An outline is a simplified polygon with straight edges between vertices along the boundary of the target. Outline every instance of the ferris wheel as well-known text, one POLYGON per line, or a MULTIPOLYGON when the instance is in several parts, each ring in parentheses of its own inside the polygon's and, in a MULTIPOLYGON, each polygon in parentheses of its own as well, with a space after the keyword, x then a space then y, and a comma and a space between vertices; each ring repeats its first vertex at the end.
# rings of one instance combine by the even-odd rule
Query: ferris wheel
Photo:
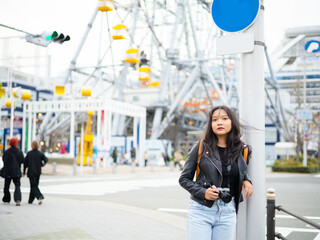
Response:
MULTIPOLYGON (((78 48, 69 66, 65 80, 66 91, 71 98, 85 97, 114 99, 144 106, 148 108, 147 132, 150 138, 158 138, 165 133, 173 121, 178 120, 184 130, 194 130, 203 129, 208 109, 212 104, 220 104, 233 105, 237 108, 237 96, 236 67, 239 60, 235 57, 217 57, 215 53, 215 39, 222 34, 214 25, 209 10, 210 1, 204 0, 123 0, 119 1, 107 0, 99 0, 91 18, 86 28, 78 48)), ((114 135, 122 135, 126 124, 126 117, 119 115, 114 115, 112 131, 114 135)), ((48 119, 47 124, 52 125, 48 119)))

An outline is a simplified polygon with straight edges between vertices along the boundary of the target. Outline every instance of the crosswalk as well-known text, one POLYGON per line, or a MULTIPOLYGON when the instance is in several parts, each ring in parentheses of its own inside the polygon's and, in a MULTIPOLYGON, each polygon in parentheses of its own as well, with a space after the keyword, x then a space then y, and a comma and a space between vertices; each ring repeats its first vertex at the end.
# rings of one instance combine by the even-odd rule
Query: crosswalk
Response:
MULTIPOLYGON (((107 194, 136 190, 148 187, 154 187, 177 186, 178 182, 176 178, 152 179, 142 179, 138 180, 134 179, 114 180, 107 180, 104 178, 99 179, 90 179, 90 181, 75 181, 71 183, 65 183, 59 184, 59 183, 62 179, 60 181, 56 181, 57 184, 53 184, 41 186, 41 192, 45 194, 70 195, 95 196, 101 196, 107 194)), ((21 192, 29 192, 29 188, 21 188, 21 192)), ((48 182, 53 183, 53 181, 45 181, 48 182)))

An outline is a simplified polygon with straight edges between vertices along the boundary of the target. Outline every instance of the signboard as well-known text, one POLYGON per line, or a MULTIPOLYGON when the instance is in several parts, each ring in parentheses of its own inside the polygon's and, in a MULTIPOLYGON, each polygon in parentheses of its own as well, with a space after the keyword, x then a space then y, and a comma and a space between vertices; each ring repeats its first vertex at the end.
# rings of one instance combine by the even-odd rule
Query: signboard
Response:
POLYGON ((252 33, 241 33, 243 34, 239 34, 228 36, 224 36, 216 39, 216 51, 217 55, 237 54, 253 52, 254 48, 254 34, 252 33))
POLYGON ((308 41, 305 45, 305 47, 304 47, 306 52, 311 53, 313 53, 320 52, 320 41, 312 40, 308 41))
POLYGON ((254 22, 258 14, 260 7, 259 0, 214 0, 212 4, 211 11, 214 23, 222 30, 228 32, 237 32, 242 31, 250 27, 254 22))
POLYGON ((312 120, 313 118, 312 110, 298 110, 297 113, 297 118, 300 120, 312 120))

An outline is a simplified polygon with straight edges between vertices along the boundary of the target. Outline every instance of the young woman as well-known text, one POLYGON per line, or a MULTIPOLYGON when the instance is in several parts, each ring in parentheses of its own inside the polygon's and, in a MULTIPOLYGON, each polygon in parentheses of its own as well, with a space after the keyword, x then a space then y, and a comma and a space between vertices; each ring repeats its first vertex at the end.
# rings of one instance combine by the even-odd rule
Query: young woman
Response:
POLYGON ((249 197, 253 194, 252 184, 247 173, 247 166, 242 155, 244 145, 240 139, 240 125, 235 113, 229 108, 225 106, 216 106, 210 112, 207 127, 203 141, 202 146, 201 158, 199 163, 200 173, 195 182, 193 179, 198 165, 197 161, 199 145, 198 141, 189 153, 183 170, 180 177, 179 182, 181 186, 190 192, 191 196, 188 213, 187 226, 187 240, 232 240, 236 229, 236 215, 243 190, 245 191, 245 198, 249 197))

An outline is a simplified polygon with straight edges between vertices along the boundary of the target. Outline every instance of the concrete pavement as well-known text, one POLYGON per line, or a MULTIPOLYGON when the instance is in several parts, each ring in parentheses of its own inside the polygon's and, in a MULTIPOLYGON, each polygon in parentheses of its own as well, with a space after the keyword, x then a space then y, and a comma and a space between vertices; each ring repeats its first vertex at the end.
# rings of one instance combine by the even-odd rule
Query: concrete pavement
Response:
MULTIPOLYGON (((38 205, 36 201, 31 205, 27 203, 28 193, 22 193, 22 206, 16 206, 12 200, 10 205, 0 204, 0 239, 7 240, 32 240, 37 239, 41 240, 56 239, 82 239, 86 240, 125 239, 153 240, 170 239, 174 240, 186 238, 186 220, 182 217, 150 209, 142 208, 104 201, 95 200, 86 200, 75 197, 72 199, 49 195, 45 195, 45 199, 42 205, 38 205)), ((52 167, 49 163, 43 170, 43 175, 69 175, 73 174, 73 166, 67 165, 63 165, 57 166, 56 172, 52 174, 52 167)), ((134 173, 138 174, 148 171, 170 171, 170 167, 159 167, 152 169, 147 167, 145 168, 136 168, 134 173)), ((132 172, 131 166, 118 166, 115 173, 128 173, 132 172)), ((114 170, 110 167, 97 169, 97 174, 112 174, 114 170)), ((92 168, 86 167, 83 171, 83 175, 89 175, 94 174, 92 168)), ((26 178, 22 180, 26 183, 26 178)), ((3 180, 0 182, 3 186, 3 180)))

